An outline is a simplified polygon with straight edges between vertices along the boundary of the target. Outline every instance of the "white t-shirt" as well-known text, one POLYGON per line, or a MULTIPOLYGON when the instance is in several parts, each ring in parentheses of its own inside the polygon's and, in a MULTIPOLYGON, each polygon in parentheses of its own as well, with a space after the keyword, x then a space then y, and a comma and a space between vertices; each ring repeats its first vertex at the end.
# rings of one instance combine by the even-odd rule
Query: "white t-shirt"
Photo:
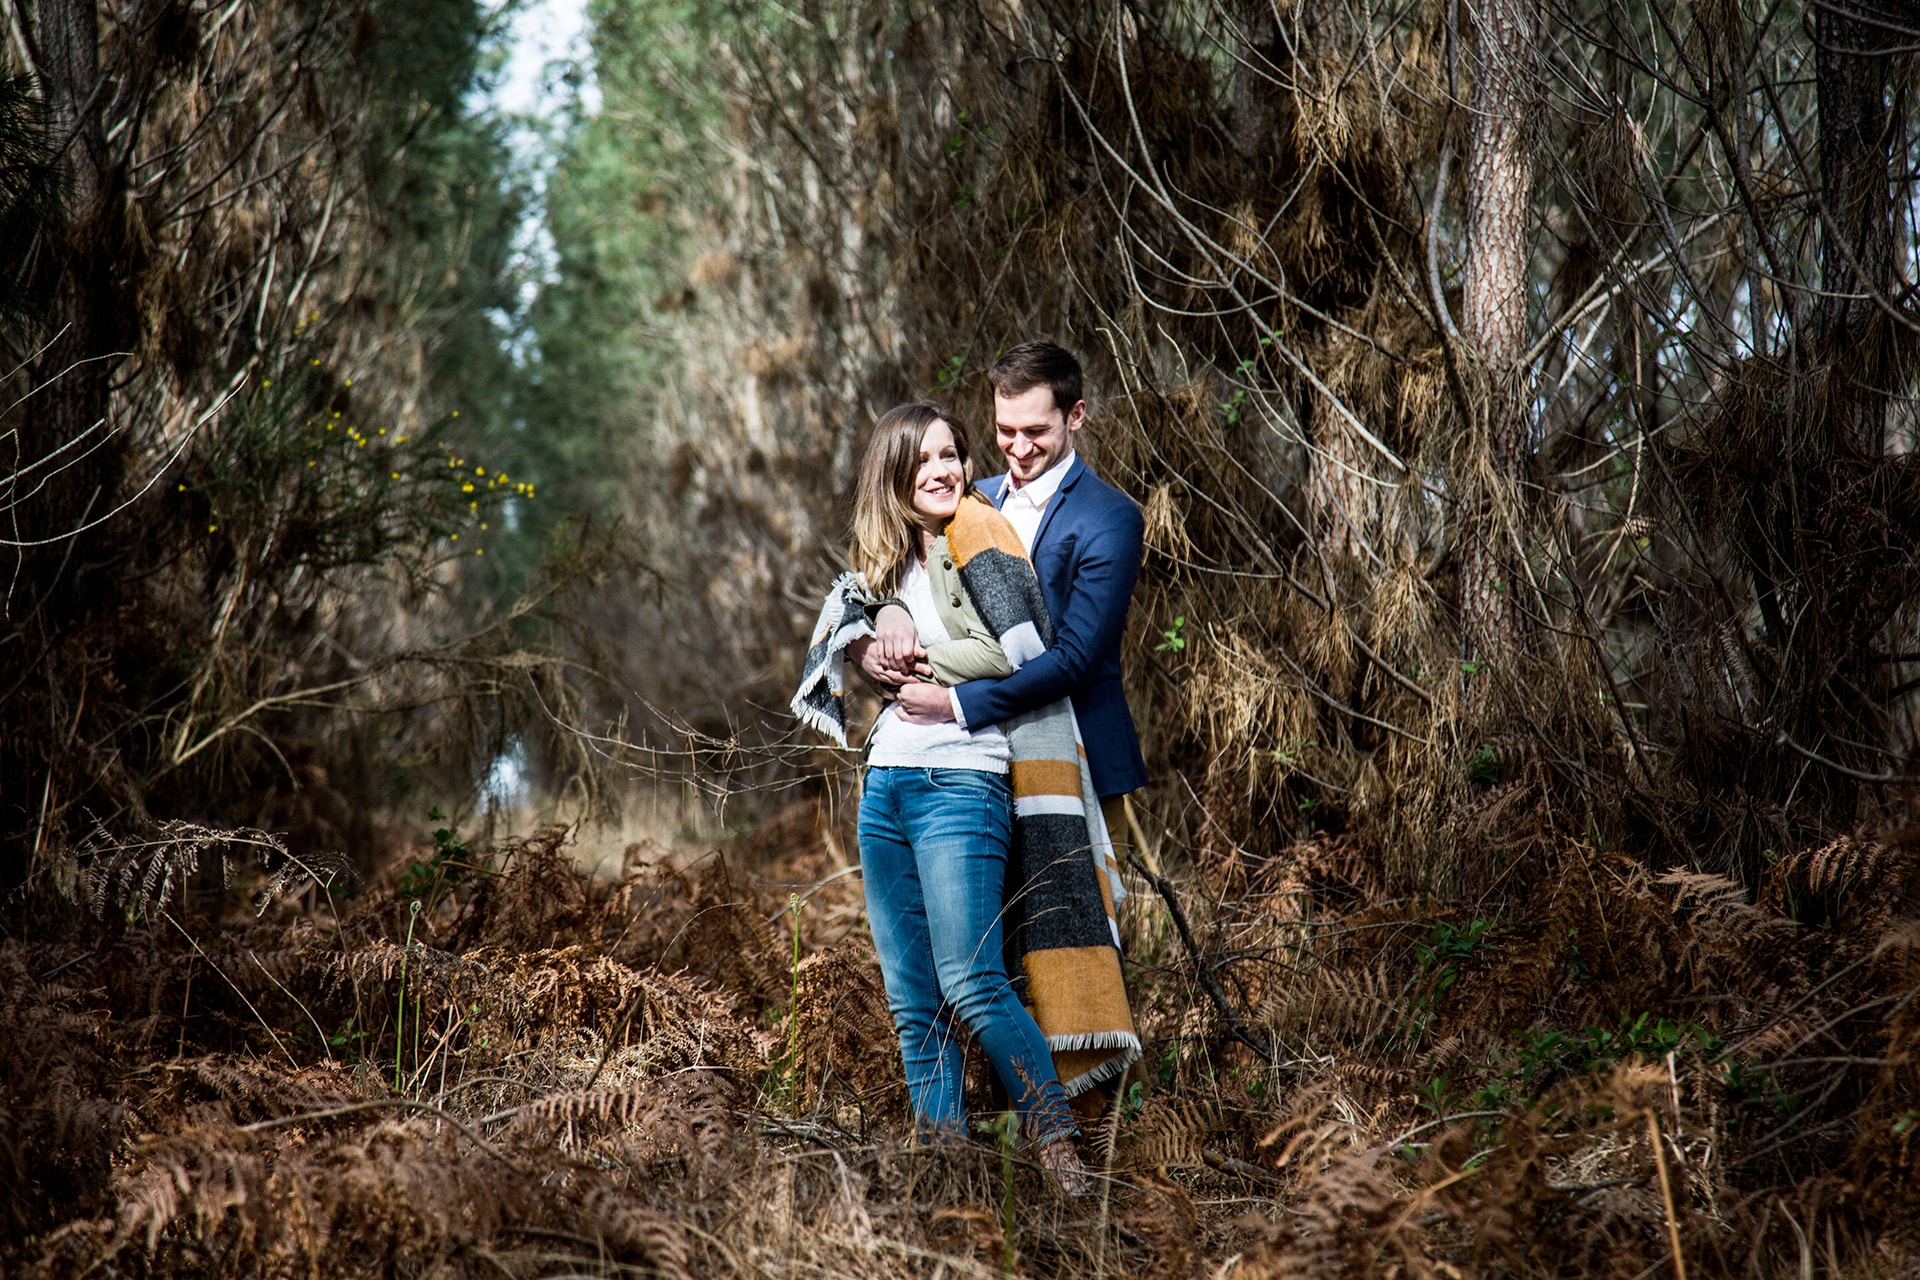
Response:
MULTIPOLYGON (((1003 732, 994 725, 972 732, 956 723, 910 724, 899 718, 897 704, 889 704, 876 721, 869 737, 868 764, 873 767, 966 768, 1001 774, 1009 772, 1010 747, 1003 732)), ((932 596, 930 579, 922 562, 911 563, 895 591, 898 598, 906 605, 916 625, 922 648, 951 639, 939 616, 932 596)))

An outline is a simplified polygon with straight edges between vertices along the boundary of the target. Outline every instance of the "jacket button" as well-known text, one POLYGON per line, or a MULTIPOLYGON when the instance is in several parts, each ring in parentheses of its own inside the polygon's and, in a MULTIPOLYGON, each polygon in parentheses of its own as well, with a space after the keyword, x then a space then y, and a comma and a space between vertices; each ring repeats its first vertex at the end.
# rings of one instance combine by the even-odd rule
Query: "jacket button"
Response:
POLYGON ((957 608, 962 607, 962 599, 957 593, 950 597, 952 607, 957 608))
POLYGON ((954 562, 949 558, 943 560, 944 568, 950 571, 954 569, 954 562))

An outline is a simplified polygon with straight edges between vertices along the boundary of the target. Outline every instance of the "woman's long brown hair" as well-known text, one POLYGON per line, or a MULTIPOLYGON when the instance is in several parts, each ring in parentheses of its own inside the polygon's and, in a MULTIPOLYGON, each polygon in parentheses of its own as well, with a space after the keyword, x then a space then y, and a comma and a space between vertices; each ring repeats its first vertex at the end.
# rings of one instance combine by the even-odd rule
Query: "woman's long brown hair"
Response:
POLYGON ((853 568, 865 576, 869 590, 882 597, 894 593, 905 570, 918 553, 920 524, 911 502, 924 434, 936 421, 948 423, 964 473, 962 498, 973 492, 968 443, 964 429, 954 416, 936 404, 917 402, 891 408, 876 422, 861 464, 856 489, 849 560, 853 568))

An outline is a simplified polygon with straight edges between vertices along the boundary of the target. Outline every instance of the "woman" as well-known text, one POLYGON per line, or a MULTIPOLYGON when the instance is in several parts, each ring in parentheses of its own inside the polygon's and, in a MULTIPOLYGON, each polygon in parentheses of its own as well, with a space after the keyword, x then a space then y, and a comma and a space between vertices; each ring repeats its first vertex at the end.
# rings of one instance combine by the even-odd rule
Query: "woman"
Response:
MULTIPOLYGON (((1047 1040, 1009 981, 1003 956, 1002 921, 1014 823, 1013 746, 1001 728, 915 722, 890 702, 869 735, 866 775, 857 827, 871 928, 896 1026, 917 1127, 932 1134, 960 1133, 965 1121, 960 1024, 971 1030, 1021 1113, 1023 1131, 1042 1165, 1071 1193, 1084 1190, 1089 1180, 1075 1149, 1077 1129, 1047 1040)), ((971 492, 965 434, 933 405, 913 404, 892 409, 877 423, 858 478, 850 558, 861 579, 850 603, 830 594, 814 652, 831 651, 853 629, 871 635, 862 617, 878 600, 890 598, 910 611, 928 672, 944 683, 1011 673, 1006 654, 968 600, 942 536, 964 502, 976 504, 968 519, 1004 520, 971 492)), ((818 725, 805 703, 817 662, 809 655, 809 676, 794 709, 818 725)))

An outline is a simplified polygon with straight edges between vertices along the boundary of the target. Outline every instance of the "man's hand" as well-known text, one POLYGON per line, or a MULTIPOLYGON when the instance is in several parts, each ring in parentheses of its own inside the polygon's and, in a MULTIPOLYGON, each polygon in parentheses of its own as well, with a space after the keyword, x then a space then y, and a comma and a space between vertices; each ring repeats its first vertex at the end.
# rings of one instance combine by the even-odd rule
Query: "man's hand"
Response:
POLYGON ((951 692, 947 687, 937 684, 916 680, 900 685, 896 694, 899 707, 898 716, 908 723, 926 725, 955 721, 951 692))
POLYGON ((892 700, 901 685, 912 679, 931 676, 931 668, 924 663, 925 652, 918 642, 917 629, 909 612, 895 604, 881 608, 876 621, 876 636, 855 641, 848 645, 847 653, 866 682, 884 699, 892 700))

